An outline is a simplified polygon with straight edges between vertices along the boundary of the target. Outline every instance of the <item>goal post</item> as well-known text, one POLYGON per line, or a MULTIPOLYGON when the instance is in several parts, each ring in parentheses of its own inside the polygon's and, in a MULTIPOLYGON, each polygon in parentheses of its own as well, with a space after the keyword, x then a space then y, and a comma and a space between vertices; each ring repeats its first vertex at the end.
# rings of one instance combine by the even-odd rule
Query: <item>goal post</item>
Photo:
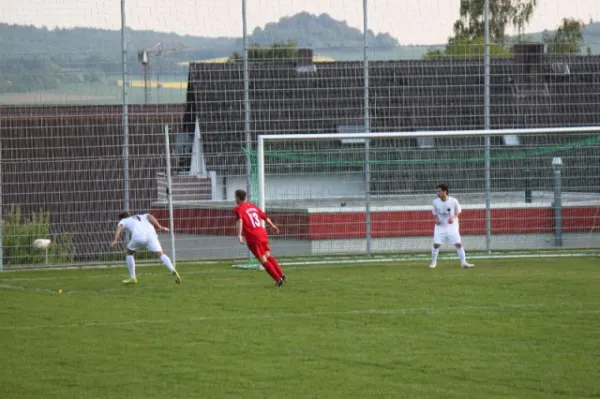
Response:
POLYGON ((259 206, 269 212, 274 220, 280 219, 284 241, 309 242, 301 256, 407 254, 421 257, 430 246, 433 229, 431 206, 437 184, 449 183, 451 194, 459 199, 464 210, 461 216, 461 233, 467 250, 495 256, 508 251, 534 252, 597 251, 600 246, 600 166, 600 125, 579 127, 473 130, 352 133, 282 134, 259 135, 257 139, 256 162, 259 206))

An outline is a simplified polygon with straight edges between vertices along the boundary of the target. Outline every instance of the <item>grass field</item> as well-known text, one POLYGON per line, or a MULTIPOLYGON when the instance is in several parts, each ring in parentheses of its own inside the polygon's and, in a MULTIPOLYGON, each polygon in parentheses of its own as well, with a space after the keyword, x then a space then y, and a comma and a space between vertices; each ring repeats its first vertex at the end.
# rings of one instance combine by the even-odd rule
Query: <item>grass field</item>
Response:
POLYGON ((461 398, 575 398, 600 396, 600 258, 567 258, 480 260, 474 270, 461 270, 454 262, 444 261, 433 271, 423 263, 287 267, 289 283, 276 290, 264 272, 231 269, 230 264, 180 265, 183 285, 175 285, 164 267, 139 267, 139 285, 120 286, 126 268, 0 273, 0 347, 2 355, 0 398, 461 398))
MULTIPOLYGON (((118 75, 108 75, 105 83, 75 83, 61 86, 55 89, 44 91, 21 93, 0 93, 0 105, 67 105, 122 104, 122 87, 119 87, 118 82, 122 77, 118 75)), ((187 85, 187 75, 170 76, 166 75, 161 78, 161 84, 166 86, 160 89, 151 87, 149 103, 185 103, 186 88, 182 86, 187 85)), ((128 88, 128 104, 141 104, 145 102, 145 92, 143 86, 143 76, 131 75, 127 80, 134 82, 136 86, 128 88)))

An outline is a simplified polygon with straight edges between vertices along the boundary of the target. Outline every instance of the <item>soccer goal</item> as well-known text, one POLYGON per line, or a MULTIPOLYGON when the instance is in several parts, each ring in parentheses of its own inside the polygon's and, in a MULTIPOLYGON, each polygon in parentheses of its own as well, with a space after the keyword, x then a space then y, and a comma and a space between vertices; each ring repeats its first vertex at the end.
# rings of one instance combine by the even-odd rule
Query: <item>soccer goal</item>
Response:
POLYGON ((543 254, 578 254, 598 253, 600 243, 600 127, 567 128, 399 132, 335 134, 280 134, 259 136, 256 151, 257 202, 283 230, 275 248, 281 248, 279 253, 295 254, 303 262, 334 256, 349 257, 367 255, 377 258, 428 258, 435 223, 431 211, 437 185, 443 183, 450 187, 450 194, 459 200, 463 211, 460 217, 460 232, 467 252, 484 256, 539 256, 543 254))

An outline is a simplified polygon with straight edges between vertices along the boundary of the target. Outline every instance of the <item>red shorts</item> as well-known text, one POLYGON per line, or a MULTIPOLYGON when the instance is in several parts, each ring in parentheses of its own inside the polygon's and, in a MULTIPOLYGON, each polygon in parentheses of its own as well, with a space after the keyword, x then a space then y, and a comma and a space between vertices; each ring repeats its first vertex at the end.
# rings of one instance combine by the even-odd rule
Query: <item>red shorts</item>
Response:
POLYGON ((269 252, 270 250, 268 239, 264 241, 256 242, 247 242, 247 245, 249 249, 254 255, 257 259, 259 259, 267 253, 265 252, 269 252))

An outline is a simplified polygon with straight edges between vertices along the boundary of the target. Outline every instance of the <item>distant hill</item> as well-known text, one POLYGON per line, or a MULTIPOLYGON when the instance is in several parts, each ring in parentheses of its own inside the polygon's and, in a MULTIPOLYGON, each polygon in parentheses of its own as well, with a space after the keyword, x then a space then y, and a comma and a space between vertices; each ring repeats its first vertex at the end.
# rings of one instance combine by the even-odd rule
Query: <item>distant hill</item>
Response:
MULTIPOLYGON (((82 58, 91 55, 97 55, 109 57, 120 57, 121 49, 121 32, 117 30, 108 30, 92 28, 53 29, 39 28, 33 26, 11 25, 4 23, 0 23, 0 52, 5 56, 37 55, 78 57, 82 58)), ((218 38, 183 36, 172 33, 149 31, 139 31, 126 29, 128 51, 136 56, 138 50, 149 48, 159 42, 164 41, 176 41, 191 49, 196 53, 202 54, 210 58, 231 50, 241 43, 240 39, 232 38, 218 38)))
MULTIPOLYGON (((83 58, 91 54, 109 57, 120 57, 121 41, 121 32, 117 30, 109 30, 90 28, 58 29, 37 28, 33 26, 11 25, 0 22, 0 53, 7 57, 29 55, 64 56, 83 58)), ((283 17, 277 22, 269 23, 264 28, 256 28, 249 37, 250 42, 260 43, 261 45, 292 40, 302 47, 325 49, 346 49, 350 51, 357 51, 361 49, 363 39, 361 30, 347 26, 346 22, 335 20, 327 14, 316 15, 303 12, 290 17, 283 17)), ((138 50, 148 48, 159 42, 172 41, 179 42, 190 50, 170 55, 172 59, 198 59, 228 56, 234 51, 241 51, 242 43, 241 38, 214 38, 195 36, 183 36, 172 33, 149 31, 138 31, 130 29, 126 31, 128 41, 128 49, 132 56, 136 55, 138 50)), ((382 49, 390 49, 398 46, 398 41, 390 35, 386 33, 376 35, 369 30, 369 42, 372 47, 382 49)))
MULTIPOLYGON (((93 55, 111 59, 120 58, 121 40, 120 31, 90 28, 56 29, 39 28, 28 26, 0 23, 0 54, 6 58, 39 55, 47 57, 58 56, 67 59, 85 58, 93 55)), ((340 59, 361 59, 363 36, 359 29, 348 26, 346 22, 337 20, 326 14, 317 15, 304 12, 267 24, 264 28, 256 27, 249 37, 249 41, 263 44, 293 40, 301 47, 309 47, 320 53, 345 53, 340 59)), ((159 42, 170 41, 178 42, 187 47, 189 51, 171 54, 167 57, 175 61, 223 57, 241 49, 241 38, 231 37, 215 38, 196 36, 179 35, 171 33, 127 29, 128 49, 131 57, 135 58, 138 50, 148 48, 159 42)), ((387 33, 375 34, 369 30, 368 35, 370 47, 374 53, 389 54, 401 54, 409 58, 419 58, 426 46, 401 46, 396 38, 387 33)), ((590 22, 584 26, 584 42, 595 49, 594 53, 600 53, 600 22, 590 22)), ((530 40, 540 40, 545 32, 536 32, 525 35, 530 40)), ((381 58, 374 54, 374 59, 381 58)))
MULTIPOLYGON (((121 69, 121 31, 89 28, 50 29, 0 23, 0 93, 53 90, 69 84, 82 83, 100 83, 117 79, 121 69)), ((249 37, 249 42, 264 45, 293 41, 300 47, 314 48, 316 55, 328 56, 338 60, 352 60, 363 59, 363 34, 359 29, 348 26, 346 22, 333 19, 327 14, 318 15, 302 12, 268 24, 263 28, 256 28, 249 37)), ((151 48, 158 43, 167 43, 166 49, 176 49, 160 56, 151 56, 150 78, 161 76, 163 80, 169 76, 176 80, 184 80, 188 68, 182 62, 227 57, 242 50, 242 38, 228 37, 215 38, 196 36, 184 36, 171 33, 127 29, 128 72, 139 77, 142 73, 142 67, 137 58, 138 51, 151 48)), ((369 30, 370 59, 419 59, 426 50, 418 47, 401 47, 395 38, 386 33, 375 34, 369 30)))
MULTIPOLYGON (((351 27, 344 21, 335 20, 327 14, 318 15, 302 12, 289 17, 283 17, 278 22, 268 23, 264 28, 256 27, 250 37, 252 41, 262 45, 271 43, 275 41, 294 41, 301 47, 306 47, 316 49, 325 49, 330 48, 354 50, 363 48, 363 34, 361 30, 351 27)), ((369 46, 380 49, 388 49, 400 46, 397 40, 387 33, 374 34, 370 29, 368 35, 369 46)))
MULTIPOLYGON (((0 94, 58 90, 67 86, 113 83, 120 78, 121 66, 121 31, 90 28, 50 29, 0 23, 0 94)), ((242 50, 242 38, 228 37, 216 38, 178 35, 171 33, 127 29, 128 71, 132 79, 142 79, 142 67, 137 57, 138 51, 150 48, 161 42, 166 44, 167 49, 178 49, 159 56, 151 56, 149 79, 186 81, 187 68, 182 62, 227 57, 242 50)), ((338 60, 362 59, 363 54, 362 47, 363 38, 360 30, 348 26, 346 22, 335 20, 326 14, 316 15, 303 12, 254 30, 249 37, 250 42, 265 45, 293 40, 300 46, 314 48, 316 54, 328 56, 338 60)), ((390 34, 376 34, 368 32, 372 59, 393 58, 419 58, 423 52, 410 47, 406 52, 390 34)))
MULTIPOLYGON (((121 67, 121 31, 90 28, 50 29, 0 23, 0 93, 45 92, 51 90, 58 92, 68 86, 77 92, 80 85, 105 85, 120 79, 121 67)), ((363 60, 363 35, 360 29, 355 28, 326 14, 315 15, 304 11, 254 29, 249 36, 249 42, 263 45, 293 41, 300 47, 312 48, 315 54, 330 57, 336 60, 363 60)), ((137 51, 150 48, 160 42, 173 44, 180 49, 161 56, 152 57, 148 78, 163 81, 186 82, 187 66, 182 62, 227 57, 242 50, 242 39, 238 37, 213 38, 152 31, 127 29, 128 70, 131 79, 142 79, 142 68, 137 58, 137 51)), ((430 49, 444 46, 400 45, 397 39, 388 34, 368 31, 369 48, 368 55, 370 60, 419 59, 430 49)), ((584 28, 584 54, 589 46, 593 54, 600 54, 600 23, 591 21, 584 28)), ((525 35, 530 40, 541 40, 545 32, 538 32, 525 35)))

